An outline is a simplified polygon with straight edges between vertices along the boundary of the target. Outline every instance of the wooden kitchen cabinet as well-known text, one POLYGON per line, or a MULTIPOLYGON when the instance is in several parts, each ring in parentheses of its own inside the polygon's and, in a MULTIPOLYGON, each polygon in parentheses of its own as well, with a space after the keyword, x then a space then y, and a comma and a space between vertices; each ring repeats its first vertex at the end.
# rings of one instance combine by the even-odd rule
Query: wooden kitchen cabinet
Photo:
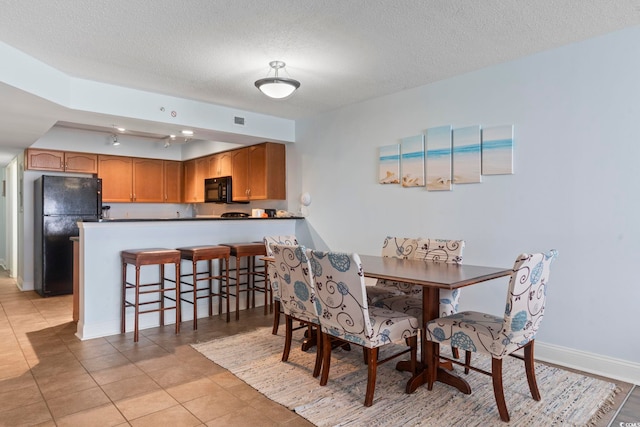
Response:
POLYGON ((184 161, 184 203, 200 203, 204 202, 204 179, 209 177, 210 169, 209 158, 207 157, 184 161))
POLYGON ((164 169, 163 164, 163 160, 143 158, 132 158, 132 189, 133 197, 132 201, 138 203, 159 203, 164 202, 163 173, 164 169))
POLYGON ((164 203, 182 203, 183 179, 183 166, 181 161, 168 161, 163 161, 164 189, 164 203))
POLYGON ((133 165, 132 158, 121 156, 98 155, 98 177, 102 179, 102 196, 103 202, 133 202, 132 185, 132 181, 133 165))
POLYGON ((232 176, 232 157, 231 152, 223 152, 218 154, 215 154, 209 157, 209 173, 208 177, 232 176))
POLYGON ((270 199, 275 200, 286 200, 286 160, 285 145, 269 142, 232 151, 232 172, 233 200, 241 201, 260 200, 270 199))
POLYGON ((41 170, 67 172, 85 173, 96 174, 98 167, 97 154, 74 152, 68 152, 53 150, 27 149, 25 157, 26 160, 25 169, 30 170, 41 170))

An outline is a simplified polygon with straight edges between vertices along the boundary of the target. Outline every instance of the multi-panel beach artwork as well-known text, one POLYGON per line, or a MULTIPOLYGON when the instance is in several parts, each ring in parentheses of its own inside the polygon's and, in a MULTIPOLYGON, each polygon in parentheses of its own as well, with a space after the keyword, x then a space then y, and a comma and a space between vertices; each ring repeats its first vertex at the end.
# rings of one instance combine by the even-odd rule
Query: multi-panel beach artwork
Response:
POLYGON ((480 125, 476 125, 455 129, 448 125, 426 129, 426 133, 400 139, 400 144, 392 144, 379 147, 379 184, 400 184, 404 187, 425 187, 430 191, 450 191, 454 184, 480 183, 483 175, 513 174, 513 139, 514 129, 513 125, 495 126, 482 129, 480 125))

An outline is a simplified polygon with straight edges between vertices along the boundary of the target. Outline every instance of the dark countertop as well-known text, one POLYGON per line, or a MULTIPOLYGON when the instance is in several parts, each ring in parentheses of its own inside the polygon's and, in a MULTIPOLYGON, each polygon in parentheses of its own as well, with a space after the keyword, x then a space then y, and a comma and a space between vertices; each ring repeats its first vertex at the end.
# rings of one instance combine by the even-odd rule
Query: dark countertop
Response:
MULTIPOLYGON (((101 219, 96 222, 105 223, 130 222, 141 222, 164 221, 242 221, 257 220, 261 221, 274 220, 301 219, 305 217, 293 216, 295 217, 279 217, 267 218, 245 217, 218 217, 206 216, 204 217, 183 217, 161 218, 117 218, 101 219)), ((93 221, 85 221, 88 222, 95 222, 93 221)))

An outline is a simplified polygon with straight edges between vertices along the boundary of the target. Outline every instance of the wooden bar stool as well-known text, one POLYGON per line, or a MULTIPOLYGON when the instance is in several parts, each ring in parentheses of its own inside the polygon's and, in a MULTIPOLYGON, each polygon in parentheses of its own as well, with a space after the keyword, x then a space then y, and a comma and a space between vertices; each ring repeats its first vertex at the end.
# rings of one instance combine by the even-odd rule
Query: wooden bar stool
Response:
POLYGON ((182 290, 180 300, 189 303, 193 305, 193 329, 197 330, 197 303, 198 299, 206 298, 208 302, 209 317, 213 315, 213 298, 218 296, 218 314, 222 315, 222 298, 226 298, 226 321, 229 322, 229 299, 224 290, 228 289, 230 249, 228 246, 216 245, 210 246, 194 246, 177 248, 181 255, 181 260, 188 260, 192 262, 192 269, 190 273, 181 275, 181 287, 187 286, 191 286, 191 290, 182 290), (198 272, 197 265, 199 261, 206 261, 207 270, 202 272, 198 272), (218 274, 214 274, 213 263, 214 259, 219 261, 218 274), (219 285, 218 292, 214 292, 213 284, 213 280, 217 280, 219 285), (207 281, 207 285, 198 287, 198 282, 207 281), (187 282, 182 279, 191 276, 191 282, 187 282), (191 298, 183 298, 182 295, 191 294, 191 298), (221 266, 224 260, 224 268, 221 266))
POLYGON ((230 290, 230 286, 227 287, 227 296, 233 295, 236 299, 235 316, 236 320, 239 320, 239 298, 241 292, 247 292, 247 301, 246 308, 250 308, 250 300, 252 300, 252 307, 255 307, 255 299, 256 283, 263 283, 263 288, 257 290, 264 293, 265 297, 265 314, 267 314, 268 306, 268 288, 263 265, 261 271, 257 270, 256 261, 256 257, 266 255, 265 245, 261 242, 251 242, 247 243, 221 243, 221 245, 230 247, 230 255, 235 258, 235 274, 229 276, 229 285, 233 282, 235 289, 235 294, 231 294, 230 290), (247 267, 242 267, 242 259, 247 258, 247 267), (241 289, 242 285, 246 285, 246 289, 241 289), (244 277, 246 281, 241 280, 244 277))
POLYGON ((134 249, 121 251, 122 269, 122 288, 121 333, 126 333, 126 308, 131 306, 135 308, 134 329, 134 342, 138 342, 139 330, 139 318, 140 314, 155 312, 160 312, 160 326, 164 326, 164 311, 176 309, 176 318, 175 333, 179 334, 180 322, 180 306, 179 302, 180 288, 180 251, 163 248, 151 248, 149 249, 134 249), (145 265, 159 265, 159 282, 140 284, 140 268, 145 265), (165 264, 175 264, 175 280, 169 279, 173 286, 165 288, 165 264), (128 264, 135 266, 135 283, 127 282, 127 268, 128 264), (141 301, 140 295, 157 294, 157 299, 141 301), (135 290, 135 298, 133 302, 127 300, 127 292, 130 288, 135 290), (139 307, 157 303, 159 307, 140 311, 139 307), (165 307, 165 298, 175 302, 174 306, 165 307), (175 299, 167 295, 174 293, 175 299))

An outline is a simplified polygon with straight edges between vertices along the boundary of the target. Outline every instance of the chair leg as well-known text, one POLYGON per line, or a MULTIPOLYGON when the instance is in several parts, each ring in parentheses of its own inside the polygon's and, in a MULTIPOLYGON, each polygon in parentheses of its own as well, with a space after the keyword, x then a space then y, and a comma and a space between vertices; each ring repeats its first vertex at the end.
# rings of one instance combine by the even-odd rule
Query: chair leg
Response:
POLYGON ((368 376, 366 392, 364 406, 368 407, 372 406, 375 389, 376 377, 377 371, 378 351, 378 347, 373 348, 365 348, 366 353, 368 356, 368 376))
POLYGON ((410 353, 410 369, 412 376, 415 376, 417 367, 417 336, 412 336, 405 339, 407 346, 409 346, 411 350, 410 353))
POLYGON ((282 357, 282 362, 286 362, 288 359, 291 347, 292 336, 293 322, 292 317, 285 315, 285 344, 282 357))
POLYGON ((323 356, 322 361, 322 370, 320 382, 321 387, 327 385, 330 366, 331 353, 332 347, 332 341, 331 336, 325 333, 321 332, 322 336, 322 352, 323 356))
POLYGON ((525 368, 528 382, 531 394, 534 400, 539 401, 541 400, 541 396, 537 386, 534 363, 534 342, 533 340, 524 346, 524 356, 525 368))
POLYGON ((275 299, 274 304, 274 321, 273 325, 272 332, 273 335, 277 335, 279 327, 280 319, 280 301, 275 299))
POLYGON ((313 372, 313 377, 316 378, 320 375, 322 365, 323 349, 323 341, 322 337, 323 335, 320 330, 320 326, 316 326, 316 359, 313 372))
POLYGON ((492 358, 492 376, 493 382, 494 394, 500 417, 503 421, 508 422, 510 419, 505 400, 502 379, 502 359, 492 358))
POLYGON ((470 369, 469 368, 471 362, 472 352, 470 351, 466 351, 465 354, 465 367, 464 372, 465 374, 469 374, 470 369))
MULTIPOLYGON (((427 342, 425 346, 426 348, 427 374, 427 378, 428 390, 432 390, 437 377, 437 371, 439 367, 439 344, 436 342, 427 342)), ((407 392, 409 389, 409 385, 407 385, 407 392)))
POLYGON ((456 347, 452 347, 452 352, 453 358, 458 359, 459 359, 460 355, 459 354, 459 349, 456 347))

